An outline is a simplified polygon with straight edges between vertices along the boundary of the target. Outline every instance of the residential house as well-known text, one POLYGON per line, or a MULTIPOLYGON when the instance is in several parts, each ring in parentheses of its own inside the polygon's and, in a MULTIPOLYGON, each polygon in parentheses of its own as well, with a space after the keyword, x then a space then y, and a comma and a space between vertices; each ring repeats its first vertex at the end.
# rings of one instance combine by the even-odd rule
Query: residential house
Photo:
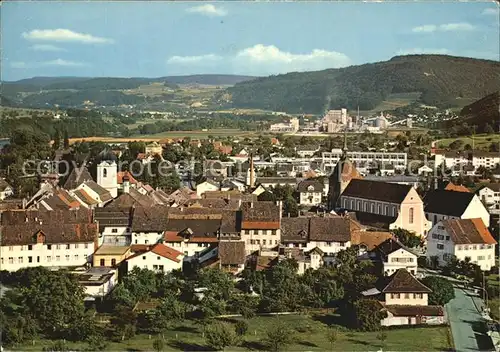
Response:
POLYGON ((376 252, 381 261, 383 274, 387 276, 391 275, 401 269, 404 269, 413 275, 417 275, 417 255, 412 252, 398 241, 392 238, 385 241, 376 247, 374 251, 376 252))
POLYGON ((320 248, 316 247, 309 251, 297 248, 292 248, 282 247, 280 251, 283 257, 296 260, 298 266, 297 273, 300 275, 304 274, 308 269, 316 270, 324 265, 325 254, 320 248))
POLYGON ((0 178, 0 200, 3 200, 13 195, 14 194, 13 187, 7 183, 4 179, 0 178))
POLYGON ((196 193, 199 198, 202 194, 207 191, 216 191, 220 190, 220 186, 218 182, 213 181, 209 179, 208 179, 203 182, 199 183, 196 187, 196 193))
POLYGON ((128 246, 120 246, 108 245, 104 244, 99 247, 95 252, 93 256, 93 267, 110 267, 115 268, 131 254, 131 248, 128 246))
POLYGON ((241 241, 220 241, 214 252, 214 254, 205 256, 200 255, 200 264, 202 267, 208 265, 212 267, 217 267, 234 275, 241 273, 245 267, 246 259, 245 242, 241 241))
POLYGON ((113 198, 112 194, 107 190, 94 181, 87 181, 77 186, 73 193, 78 199, 82 205, 86 204, 88 206, 95 204, 100 207, 111 201, 113 198), (81 190, 85 193, 75 191, 81 190))
POLYGON ((99 245, 106 244, 106 245, 125 246, 129 246, 131 243, 131 238, 132 216, 133 212, 132 208, 122 208, 107 207, 103 208, 96 208, 94 211, 94 220, 99 224, 99 245))
POLYGON ((261 249, 271 249, 276 247, 280 244, 281 232, 281 202, 276 203, 268 201, 260 201, 258 202, 243 203, 241 209, 242 213, 241 228, 241 239, 246 243, 245 247, 248 254, 261 249))
POLYGON ((453 257, 462 260, 468 258, 474 263, 480 266, 482 270, 489 270, 496 265, 495 256, 495 247, 497 243, 480 217, 475 219, 449 219, 438 222, 429 232, 427 238, 427 249, 426 256, 430 262, 434 256, 438 258, 438 265, 443 266, 453 257))
POLYGON ((490 183, 484 185, 479 188, 476 192, 479 198, 486 207, 489 208, 494 205, 500 203, 500 183, 490 183))
POLYGON ((316 180, 303 180, 298 184, 297 189, 299 193, 299 202, 301 205, 312 206, 316 206, 322 203, 322 198, 324 185, 322 181, 316 180))
POLYGON ((116 269, 101 267, 93 267, 83 272, 79 271, 74 271, 72 272, 76 277, 79 283, 84 289, 86 298, 84 299, 87 301, 91 301, 103 298, 113 290, 118 281, 116 269))
POLYGON ((311 157, 317 152, 320 150, 320 146, 318 145, 307 145, 303 146, 298 146, 295 148, 298 155, 302 158, 311 157))
POLYGON ((0 266, 3 270, 16 271, 22 268, 41 266, 48 267, 71 267, 82 266, 90 262, 97 242, 98 230, 97 224, 92 223, 90 213, 86 210, 56 210, 52 211, 40 210, 26 210, 24 211, 7 211, 2 213, 2 220, 0 228, 0 266))
POLYGON ((352 179, 340 197, 340 203, 342 208, 355 212, 357 220, 365 225, 369 225, 376 224, 373 226, 379 228, 392 229, 401 228, 409 231, 413 231, 420 236, 424 236, 430 228, 430 224, 425 217, 424 206, 422 200, 413 186, 390 183, 356 179, 352 179))
POLYGON ((137 187, 139 183, 133 176, 129 171, 121 171, 117 172, 117 186, 119 191, 124 192, 124 185, 127 186, 127 181, 129 187, 137 188, 137 187))
POLYGON ((168 213, 171 208, 159 205, 152 207, 138 207, 134 208, 133 215, 131 233, 131 244, 142 244, 151 245, 159 242, 163 237, 164 232, 168 229, 168 222, 169 220, 168 213))
POLYGON ((166 273, 173 270, 182 269, 184 254, 161 243, 158 243, 147 247, 142 251, 138 251, 126 259, 128 273, 136 267, 143 269, 147 269, 166 273))
POLYGON ((145 153, 152 156, 157 155, 161 156, 163 150, 161 145, 157 142, 152 142, 145 145, 145 153))
POLYGON ((473 193, 439 190, 433 190, 426 194, 423 201, 425 206, 425 213, 429 221, 432 221, 432 225, 435 225, 442 220, 451 219, 468 219, 481 218, 486 226, 489 227, 490 223, 490 214, 477 195, 473 193))

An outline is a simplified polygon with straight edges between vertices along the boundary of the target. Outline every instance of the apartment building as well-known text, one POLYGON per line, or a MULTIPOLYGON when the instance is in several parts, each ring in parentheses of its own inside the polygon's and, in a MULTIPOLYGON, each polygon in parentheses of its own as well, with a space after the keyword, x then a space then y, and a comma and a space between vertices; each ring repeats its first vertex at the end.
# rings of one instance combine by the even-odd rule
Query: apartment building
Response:
POLYGON ((245 243, 245 247, 247 254, 263 249, 271 249, 276 247, 280 244, 281 236, 281 203, 276 204, 276 202, 264 201, 257 202, 243 203, 241 208, 242 212, 241 229, 241 238, 245 243))
POLYGON ((433 257, 437 257, 439 266, 444 266, 453 256, 460 260, 464 260, 468 258, 474 263, 480 266, 482 270, 489 270, 496 265, 495 256, 495 247, 497 243, 480 217, 475 219, 453 219, 443 220, 437 223, 429 232, 427 238, 427 250, 426 255, 429 261, 433 257))
MULTIPOLYGON (((354 163, 358 169, 363 165, 377 164, 378 165, 393 165, 395 169, 404 170, 407 168, 407 153, 389 152, 367 152, 347 151, 346 154, 350 161, 354 163)), ((322 152, 322 161, 326 168, 330 167, 332 169, 343 156, 343 151, 340 149, 332 149, 332 152, 322 152)))

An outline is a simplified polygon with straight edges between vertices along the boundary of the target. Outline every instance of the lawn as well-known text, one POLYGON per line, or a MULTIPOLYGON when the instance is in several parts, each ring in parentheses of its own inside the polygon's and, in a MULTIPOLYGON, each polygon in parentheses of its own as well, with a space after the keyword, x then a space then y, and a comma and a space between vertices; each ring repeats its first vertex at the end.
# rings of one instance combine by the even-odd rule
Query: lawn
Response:
MULTIPOLYGON (((295 342, 286 348, 287 351, 318 351, 333 350, 326 337, 328 326, 323 322, 328 316, 311 317, 304 315, 292 315, 279 317, 255 317, 249 321, 249 329, 240 346, 233 346, 226 349, 231 351, 258 350, 265 350, 265 346, 260 342, 266 332, 280 320, 292 329, 295 342)), ((415 351, 439 351, 452 350, 451 337, 448 326, 438 327, 418 327, 386 330, 387 338, 383 346, 384 350, 415 351)), ((202 336, 202 327, 189 321, 180 326, 164 334, 166 351, 181 350, 209 350, 202 336)), ((343 328, 339 328, 338 339, 333 349, 339 351, 355 351, 378 350, 382 347, 376 332, 355 332, 347 331, 343 328)), ((136 335, 134 338, 120 343, 110 342, 106 350, 121 351, 127 350, 144 351, 151 350, 156 336, 136 335)), ((48 341, 35 341, 35 344, 19 346, 18 350, 31 351, 40 350, 52 344, 48 341)), ((83 349, 86 344, 69 344, 76 349, 83 349)))
MULTIPOLYGON (((500 143, 500 134, 478 134, 474 136, 474 149, 488 149, 489 145, 494 142, 496 143, 500 143)), ((453 142, 458 139, 463 141, 464 145, 468 144, 472 146, 473 144, 472 136, 468 136, 466 137, 452 138, 439 140, 438 144, 439 148, 447 147, 453 142)))

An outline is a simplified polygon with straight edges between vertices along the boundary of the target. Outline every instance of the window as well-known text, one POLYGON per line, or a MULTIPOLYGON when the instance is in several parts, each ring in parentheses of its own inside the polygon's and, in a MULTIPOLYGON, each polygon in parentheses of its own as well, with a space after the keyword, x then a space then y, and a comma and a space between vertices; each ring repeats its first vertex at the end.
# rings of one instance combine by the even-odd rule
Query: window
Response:
POLYGON ((105 259, 100 259, 100 266, 105 266, 105 259))
POLYGON ((477 259, 479 262, 481 260, 485 260, 485 256, 478 256, 477 259))
POLYGON ((477 250, 477 245, 473 245, 473 250, 477 250))
POLYGON ((460 250, 458 251, 462 250, 462 246, 457 246, 457 250, 460 250))
POLYGON ((28 262, 31 263, 32 263, 33 259, 32 256, 29 256, 28 258, 28 262))
POLYGON ((436 224, 438 222, 437 217, 437 215, 434 215, 434 224, 436 224))
POLYGON ((60 257, 58 254, 56 257, 56 261, 60 261, 60 257))
POLYGON ((13 246, 9 246, 9 251, 13 251, 13 246))
POLYGON ((40 256, 37 256, 37 263, 41 262, 40 261, 40 256))
POLYGON ((146 260, 146 256, 143 256, 142 259, 145 260, 146 260))
POLYGON ((70 259, 70 255, 65 255, 66 262, 67 261, 71 260, 70 259))
POLYGON ((414 223, 414 209, 415 208, 411 207, 409 209, 409 223, 412 224, 414 223))
POLYGON ((439 250, 443 250, 444 249, 444 245, 442 244, 437 244, 437 249, 439 250))
POLYGON ((263 239, 262 242, 263 245, 266 245, 266 239, 263 239))
POLYGON ((112 259, 111 260, 111 266, 115 266, 116 264, 116 259, 114 258, 112 259))
POLYGON ((450 240, 450 236, 446 236, 445 238, 448 242, 450 240))
POLYGON ((158 270, 158 265, 153 265, 153 270, 158 270))
POLYGON ((148 244, 150 242, 147 240, 145 240, 145 244, 148 244))
POLYGON ((84 256, 85 261, 89 260, 88 259, 88 255, 86 253, 84 256))
POLYGON ((271 235, 276 235, 276 230, 271 230, 271 235))
POLYGON ((409 299, 410 298, 410 294, 409 293, 405 293, 404 296, 405 299, 409 299))
POLYGON ((74 255, 74 259, 77 260, 79 259, 79 255, 74 255))
POLYGON ((107 177, 107 169, 103 169, 103 177, 107 177))
POLYGON ((416 293, 415 295, 414 293, 414 298, 418 299, 422 299, 423 298, 423 294, 421 293, 416 293))
POLYGON ((386 204, 385 209, 384 215, 389 215, 389 208, 386 204))
POLYGON ((163 272, 164 270, 164 265, 159 265, 159 270, 163 272))
POLYGON ((85 243, 84 246, 85 249, 88 249, 88 243, 85 243))
POLYGON ((28 250, 32 250, 32 245, 28 245, 28 250))
POLYGON ((59 250, 60 249, 60 245, 58 243, 56 246, 56 250, 59 250))
POLYGON ((361 201, 356 202, 358 203, 357 208, 357 210, 361 211, 361 201))
POLYGON ((70 244, 67 244, 66 247, 66 249, 70 249, 70 244))
POLYGON ((13 257, 10 257, 8 258, 9 264, 13 264, 13 257))
POLYGON ((23 257, 18 257, 18 263, 23 263, 23 257))
POLYGON ((117 233, 118 231, 118 229, 114 228, 112 229, 112 233, 117 233))
POLYGON ((51 250, 51 246, 52 247, 49 243, 47 246, 48 251, 49 250, 51 250))

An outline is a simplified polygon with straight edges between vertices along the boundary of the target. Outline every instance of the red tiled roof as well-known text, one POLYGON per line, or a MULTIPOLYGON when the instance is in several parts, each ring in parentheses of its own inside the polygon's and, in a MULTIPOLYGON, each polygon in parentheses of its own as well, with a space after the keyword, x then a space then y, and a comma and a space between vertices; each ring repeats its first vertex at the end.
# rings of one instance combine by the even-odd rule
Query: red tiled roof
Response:
POLYGON ((241 227, 243 229, 280 229, 280 224, 278 220, 278 222, 274 222, 254 221, 243 221, 241 227))
POLYGON ((118 184, 122 184, 123 182, 123 178, 124 176, 128 176, 130 184, 137 184, 138 181, 135 179, 129 171, 121 171, 117 173, 117 182, 118 184))
POLYGON ((151 252, 152 252, 159 255, 176 262, 180 262, 183 258, 179 259, 180 256, 184 256, 182 255, 184 254, 172 248, 160 243, 161 244, 157 244, 152 248, 151 252))
POLYGON ((449 182, 445 188, 445 190, 450 191, 462 192, 471 193, 469 189, 466 187, 462 185, 456 185, 451 182, 449 182))

